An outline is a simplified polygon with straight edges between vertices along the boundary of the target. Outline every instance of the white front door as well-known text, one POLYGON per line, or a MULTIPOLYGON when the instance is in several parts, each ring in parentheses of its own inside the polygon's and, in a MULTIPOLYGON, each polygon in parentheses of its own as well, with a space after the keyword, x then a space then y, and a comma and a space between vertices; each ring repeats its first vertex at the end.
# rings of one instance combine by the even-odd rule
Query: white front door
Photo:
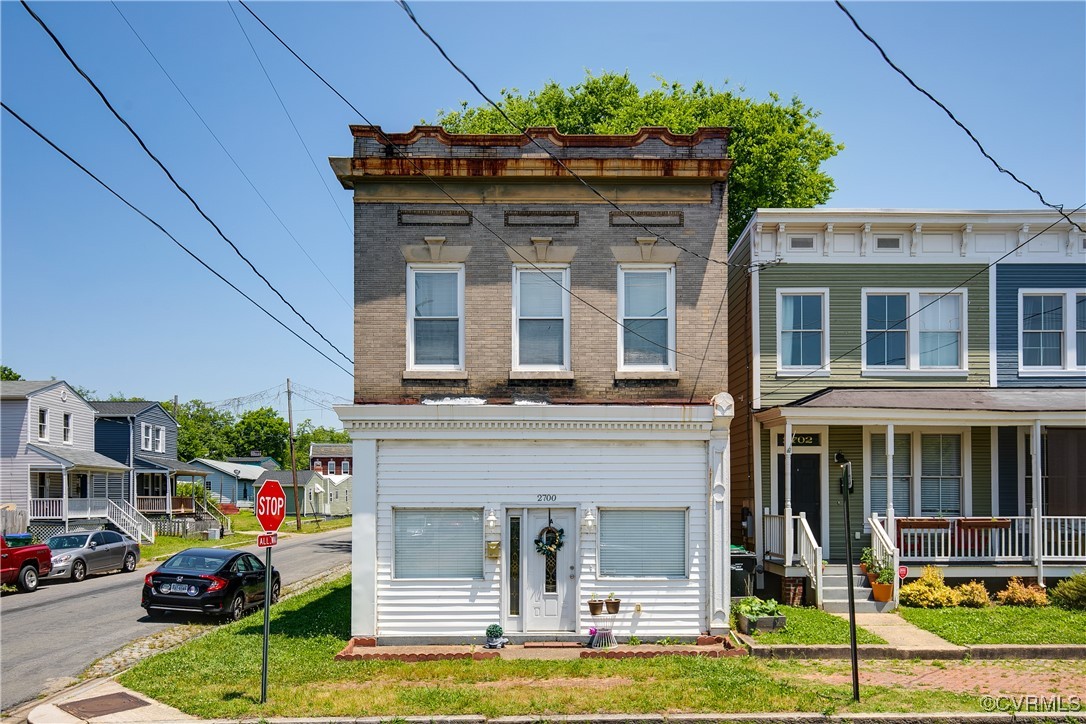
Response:
POLYGON ((532 632, 555 631, 570 632, 575 630, 575 622, 577 588, 575 511, 571 509, 532 509, 527 512, 527 524, 522 534, 527 550, 525 571, 526 609, 526 630, 532 632), (539 553, 534 541, 546 532, 548 528, 563 531, 562 546, 557 552, 539 553))

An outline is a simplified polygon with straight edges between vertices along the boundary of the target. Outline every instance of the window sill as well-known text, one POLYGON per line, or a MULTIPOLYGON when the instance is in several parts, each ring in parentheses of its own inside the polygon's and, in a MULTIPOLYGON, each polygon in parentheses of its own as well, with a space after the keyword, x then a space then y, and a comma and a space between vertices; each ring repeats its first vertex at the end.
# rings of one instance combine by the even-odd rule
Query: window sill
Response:
POLYGON ((1023 378, 1066 377, 1080 377, 1086 374, 1086 369, 1069 369, 1065 368, 1053 369, 1023 369, 1019 368, 1018 377, 1023 378))
POLYGON ((897 369, 878 370, 866 369, 861 372, 861 377, 921 377, 966 378, 969 374, 968 370, 955 369, 937 370, 897 369))
POLYGON ((509 380, 574 380, 575 376, 573 370, 511 370, 509 373, 509 380))
POLYGON ((682 377, 678 371, 668 370, 645 370, 641 371, 629 370, 615 371, 615 380, 678 380, 682 377))
POLYGON ((405 370, 402 375, 402 380, 467 380, 468 376, 467 372, 463 370, 405 370))
POLYGON ((776 373, 776 378, 822 377, 831 377, 831 370, 827 368, 816 368, 811 370, 795 369, 778 369, 776 373))

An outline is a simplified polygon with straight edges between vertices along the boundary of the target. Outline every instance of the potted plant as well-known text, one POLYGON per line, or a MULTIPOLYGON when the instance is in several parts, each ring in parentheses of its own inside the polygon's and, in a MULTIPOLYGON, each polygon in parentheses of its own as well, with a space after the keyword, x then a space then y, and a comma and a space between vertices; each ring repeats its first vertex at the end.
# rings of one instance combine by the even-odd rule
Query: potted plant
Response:
POLYGON ((737 627, 741 633, 750 634, 756 631, 773 631, 783 628, 786 623, 786 618, 783 614, 778 603, 775 599, 762 600, 757 597, 747 597, 737 604, 735 608, 737 627))
POLYGON ((860 569, 865 575, 871 569, 874 559, 872 547, 864 547, 861 553, 860 560, 860 569))
POLYGON ((604 601, 598 599, 596 593, 592 593, 588 602, 588 607, 591 615, 596 616, 601 615, 604 607, 604 601))
POLYGON ((895 573, 890 566, 879 566, 876 580, 870 584, 875 602, 889 602, 893 596, 893 578, 895 573))
POLYGON ((503 648, 508 641, 503 635, 503 628, 497 624, 490 624, 485 631, 486 639, 485 648, 492 649, 503 648))
POLYGON ((614 592, 610 592, 605 602, 606 609, 608 614, 617 614, 620 610, 621 599, 614 598, 614 592))

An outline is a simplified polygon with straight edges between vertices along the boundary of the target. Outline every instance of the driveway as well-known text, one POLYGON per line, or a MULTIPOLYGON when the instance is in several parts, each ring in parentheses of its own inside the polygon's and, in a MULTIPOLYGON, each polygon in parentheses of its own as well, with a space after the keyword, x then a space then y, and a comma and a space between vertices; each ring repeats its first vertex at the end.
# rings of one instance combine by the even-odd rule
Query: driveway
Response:
MULTIPOLYGON (((152 622, 139 605, 144 575, 154 569, 143 565, 136 572, 93 576, 78 584, 62 581, 47 581, 33 594, 8 594, 0 598, 0 652, 0 678, 3 684, 0 694, 0 708, 5 712, 26 701, 66 686, 96 660, 135 640, 178 624, 174 621, 152 622)), ((350 562, 351 530, 347 528, 322 533, 297 535, 281 539, 273 553, 273 564, 280 572, 285 586, 318 573, 350 562)), ((264 558, 263 551, 254 546, 247 549, 264 558)))

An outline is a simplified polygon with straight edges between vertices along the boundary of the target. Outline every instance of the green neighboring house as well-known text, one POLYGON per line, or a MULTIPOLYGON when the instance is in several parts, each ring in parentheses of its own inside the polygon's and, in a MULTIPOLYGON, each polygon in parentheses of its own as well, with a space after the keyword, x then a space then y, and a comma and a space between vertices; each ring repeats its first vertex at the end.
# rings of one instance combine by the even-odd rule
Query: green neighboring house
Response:
POLYGON ((945 566, 947 577, 1066 576, 1086 564, 1086 315, 1086 253, 1082 235, 1054 212, 791 209, 760 209, 729 254, 729 390, 737 404, 732 428, 733 528, 758 555, 765 591, 823 603, 822 560, 845 563, 845 539, 851 536, 856 557, 866 545, 881 551, 889 564, 909 564, 913 576, 928 562, 945 566), (1021 288, 1046 284, 1024 281, 995 301, 999 279, 1062 279, 1079 278, 1064 295, 1021 288), (850 530, 845 531, 837 452, 851 463, 850 530), (1049 346, 1061 369, 1017 364, 1019 339, 1025 361, 1043 357, 1030 347, 1049 346), (1014 369, 997 373, 997 349, 1013 345, 1014 369), (1045 308, 1044 318, 1025 312, 1045 308))
MULTIPOLYGON (((296 471, 297 478, 297 498, 302 517, 318 515, 328 515, 326 508, 328 482, 317 472, 306 470, 296 471)), ((278 480, 285 494, 286 504, 286 516, 289 521, 296 511, 293 473, 289 470, 269 470, 262 473, 253 486, 257 493, 265 482, 273 479, 278 480)))

